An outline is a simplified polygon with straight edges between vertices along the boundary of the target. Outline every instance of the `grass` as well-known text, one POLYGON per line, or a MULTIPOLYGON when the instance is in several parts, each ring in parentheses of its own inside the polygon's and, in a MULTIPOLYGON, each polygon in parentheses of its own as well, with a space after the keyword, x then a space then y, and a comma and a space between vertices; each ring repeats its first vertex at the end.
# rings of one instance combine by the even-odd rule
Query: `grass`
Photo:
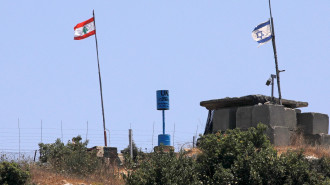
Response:
POLYGON ((67 183, 75 185, 85 184, 100 185, 117 185, 124 184, 124 182, 121 178, 120 173, 120 169, 111 167, 109 166, 101 168, 94 173, 84 177, 74 176, 72 174, 58 173, 44 166, 41 166, 34 164, 30 166, 30 171, 31 175, 30 184, 43 184, 62 185, 67 183))
POLYGON ((317 158, 326 157, 330 157, 330 148, 326 148, 321 146, 310 146, 306 145, 306 146, 301 145, 299 146, 289 146, 275 147, 275 148, 278 152, 279 155, 288 151, 289 150, 303 150, 304 155, 307 156, 312 156, 317 158))
POLYGON ((308 144, 305 143, 307 143, 302 133, 303 132, 297 132, 297 134, 293 135, 291 139, 291 145, 289 146, 275 147, 275 148, 278 152, 279 155, 289 150, 303 150, 304 155, 307 156, 312 156, 317 158, 326 157, 330 157, 330 146, 322 146, 318 145, 312 146, 308 144))

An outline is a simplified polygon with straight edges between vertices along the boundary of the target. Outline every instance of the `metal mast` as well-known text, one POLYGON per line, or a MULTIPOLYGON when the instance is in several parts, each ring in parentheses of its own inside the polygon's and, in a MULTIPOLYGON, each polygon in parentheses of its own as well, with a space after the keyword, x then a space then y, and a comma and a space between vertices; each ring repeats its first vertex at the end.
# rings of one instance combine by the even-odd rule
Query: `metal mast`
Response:
POLYGON ((273 20, 271 9, 271 4, 270 0, 269 0, 269 4, 270 16, 271 24, 272 38, 272 42, 274 55, 275 63, 276 72, 278 89, 279 98, 279 102, 281 106, 282 104, 282 99, 280 85, 280 74, 279 74, 280 72, 278 68, 278 64, 277 55, 275 39, 274 25, 273 20))

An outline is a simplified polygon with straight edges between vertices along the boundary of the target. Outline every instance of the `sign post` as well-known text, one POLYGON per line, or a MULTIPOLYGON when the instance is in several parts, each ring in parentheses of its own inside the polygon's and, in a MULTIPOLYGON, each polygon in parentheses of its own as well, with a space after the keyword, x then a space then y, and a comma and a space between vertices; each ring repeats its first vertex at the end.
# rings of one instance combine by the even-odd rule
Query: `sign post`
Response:
POLYGON ((167 90, 158 90, 156 91, 157 101, 157 110, 162 110, 163 126, 163 134, 158 135, 158 146, 162 145, 169 146, 170 146, 170 136, 169 134, 165 134, 165 110, 169 110, 169 91, 167 90))

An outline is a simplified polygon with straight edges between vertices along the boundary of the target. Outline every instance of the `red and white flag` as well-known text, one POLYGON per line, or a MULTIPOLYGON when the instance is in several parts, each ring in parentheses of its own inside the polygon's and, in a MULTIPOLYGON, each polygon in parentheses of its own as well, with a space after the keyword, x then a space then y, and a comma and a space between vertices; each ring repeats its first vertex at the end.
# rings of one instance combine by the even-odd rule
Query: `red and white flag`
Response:
POLYGON ((96 31, 95 30, 94 18, 93 17, 89 19, 76 25, 74 28, 74 40, 79 40, 84 39, 90 36, 95 34, 96 31))

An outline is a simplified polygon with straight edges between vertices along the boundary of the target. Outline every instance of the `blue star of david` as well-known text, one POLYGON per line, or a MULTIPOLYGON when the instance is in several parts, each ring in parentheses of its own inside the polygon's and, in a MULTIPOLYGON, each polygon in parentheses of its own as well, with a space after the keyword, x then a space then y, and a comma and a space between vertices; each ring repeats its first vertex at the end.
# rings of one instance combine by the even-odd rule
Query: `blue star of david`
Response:
POLYGON ((264 39, 262 37, 265 35, 261 32, 263 31, 260 31, 256 32, 256 34, 257 38, 264 39))

